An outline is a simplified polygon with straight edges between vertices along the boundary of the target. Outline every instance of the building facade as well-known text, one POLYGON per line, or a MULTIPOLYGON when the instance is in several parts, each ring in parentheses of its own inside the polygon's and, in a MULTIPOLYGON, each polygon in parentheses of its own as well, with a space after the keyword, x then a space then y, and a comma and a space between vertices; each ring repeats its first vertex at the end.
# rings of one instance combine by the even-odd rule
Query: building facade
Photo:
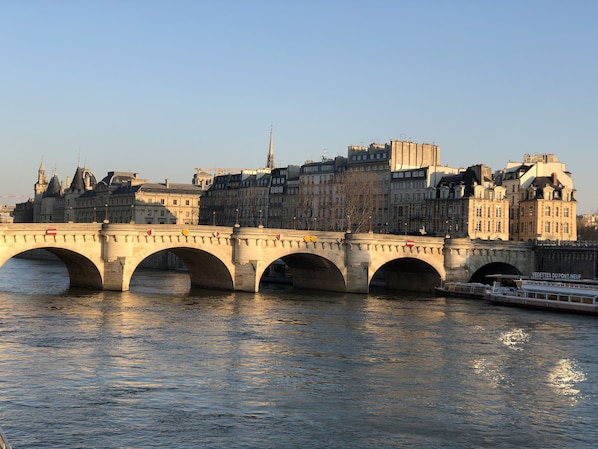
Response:
POLYGON ((559 161, 554 154, 525 154, 522 162, 510 162, 505 169, 498 171, 495 175, 495 183, 504 186, 509 205, 510 217, 509 229, 510 239, 523 241, 532 240, 548 240, 571 241, 577 240, 576 204, 575 193, 571 173, 567 171, 565 164, 559 161))
POLYGON ((65 188, 55 172, 48 181, 42 162, 38 171, 38 179, 34 186, 34 197, 32 201, 16 205, 15 221, 22 222, 99 222, 103 221, 123 223, 133 222, 151 224, 198 224, 200 198, 204 191, 202 186, 212 184, 202 178, 202 182, 191 184, 175 184, 166 179, 164 183, 152 183, 140 178, 137 173, 113 171, 109 172, 99 183, 88 168, 77 167, 72 182, 67 179, 65 188))

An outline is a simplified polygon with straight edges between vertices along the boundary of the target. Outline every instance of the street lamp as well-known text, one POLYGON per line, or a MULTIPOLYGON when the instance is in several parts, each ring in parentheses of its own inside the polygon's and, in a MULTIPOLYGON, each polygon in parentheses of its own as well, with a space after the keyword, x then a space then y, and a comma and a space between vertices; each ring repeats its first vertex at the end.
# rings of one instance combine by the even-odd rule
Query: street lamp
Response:
POLYGON ((131 216, 130 223, 135 223, 135 216, 134 218, 135 212, 135 205, 133 204, 131 204, 131 216))
POLYGON ((369 227, 368 232, 372 232, 372 217, 373 216, 369 215, 369 227))
POLYGON ((293 216, 293 229, 296 230, 296 216, 293 216))
POLYGON ((108 203, 105 203, 105 212, 104 223, 109 223, 108 212, 108 203))
POLYGON ((93 207, 93 221, 95 224, 97 220, 96 213, 96 207, 93 207))
POLYGON ((407 222, 404 222, 404 234, 407 235, 407 222))
POLYGON ((259 213, 259 222, 258 227, 261 228, 263 227, 262 220, 262 211, 260 208, 259 213))
POLYGON ((214 227, 215 225, 215 218, 216 212, 214 211, 212 212, 213 218, 212 223, 214 227))
POLYGON ((240 209, 236 208, 236 218, 235 225, 233 226, 237 227, 240 227, 239 220, 239 210, 240 209))
POLYGON ((351 214, 347 214, 346 219, 347 217, 347 228, 346 233, 351 233, 350 215, 351 214))

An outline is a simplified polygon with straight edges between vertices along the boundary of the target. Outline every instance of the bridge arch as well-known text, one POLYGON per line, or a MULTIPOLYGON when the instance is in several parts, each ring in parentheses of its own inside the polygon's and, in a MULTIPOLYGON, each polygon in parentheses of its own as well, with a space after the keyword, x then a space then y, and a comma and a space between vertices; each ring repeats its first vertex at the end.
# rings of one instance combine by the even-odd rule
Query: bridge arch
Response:
POLYGON ((440 285, 444 270, 444 266, 437 266, 429 261, 419 258, 407 256, 392 259, 380 264, 371 266, 371 271, 368 284, 372 287, 382 287, 386 289, 394 290, 429 292, 435 286, 440 285))
POLYGON ((145 251, 139 254, 131 261, 130 265, 125 271, 124 278, 127 288, 135 271, 146 258, 161 251, 169 251, 176 255, 183 263, 189 272, 190 282, 190 287, 211 288, 215 289, 234 290, 234 283, 230 268, 217 256, 203 249, 175 246, 172 247, 162 248, 145 251))
POLYGON ((292 278, 293 287, 300 289, 323 290, 341 292, 346 292, 346 285, 345 276, 334 262, 322 256, 307 252, 293 252, 270 260, 264 271, 260 274, 260 283, 269 268, 276 260, 282 260, 286 265, 292 278))
POLYGON ((471 282, 490 283, 487 277, 489 275, 497 274, 518 275, 522 275, 522 272, 516 267, 508 263, 502 262, 490 262, 476 270, 471 276, 469 280, 471 282))
MULTIPOLYGON (((63 262, 67 270, 69 277, 69 283, 70 287, 77 287, 101 290, 103 287, 103 281, 102 274, 96 263, 89 258, 82 254, 68 249, 49 246, 39 246, 33 250, 46 250, 54 255, 63 262)), ((13 257, 32 251, 31 250, 17 250, 13 252, 3 254, 4 257, 0 261, 0 266, 13 257)))

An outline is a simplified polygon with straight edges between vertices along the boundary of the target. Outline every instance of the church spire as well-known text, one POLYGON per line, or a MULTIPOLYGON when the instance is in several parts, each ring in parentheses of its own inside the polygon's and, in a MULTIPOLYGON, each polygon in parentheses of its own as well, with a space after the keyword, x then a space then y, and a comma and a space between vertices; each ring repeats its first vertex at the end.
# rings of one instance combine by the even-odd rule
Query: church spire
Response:
POLYGON ((271 169, 275 168, 274 167, 274 161, 273 146, 272 125, 271 125, 268 156, 267 161, 266 168, 271 169))

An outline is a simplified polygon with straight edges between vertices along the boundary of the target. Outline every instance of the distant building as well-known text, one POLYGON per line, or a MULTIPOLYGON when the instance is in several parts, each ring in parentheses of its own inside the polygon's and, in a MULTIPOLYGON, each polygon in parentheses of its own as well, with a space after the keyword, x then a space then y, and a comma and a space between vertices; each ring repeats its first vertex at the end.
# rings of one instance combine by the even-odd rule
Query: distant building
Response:
POLYGON ((510 162, 505 169, 498 171, 495 175, 495 182, 505 187, 506 195, 509 202, 510 214, 510 237, 514 240, 548 240, 571 241, 577 240, 576 204, 575 193, 571 173, 567 171, 565 164, 559 161, 554 154, 525 154, 522 162, 510 162))
POLYGON ((434 194, 425 200, 427 213, 426 218, 427 227, 426 231, 433 235, 449 237, 464 237, 494 240, 508 240, 508 202, 505 195, 505 188, 494 184, 490 167, 479 164, 470 167, 456 174, 447 175, 442 177, 434 189, 434 194))
POLYGON ((14 219, 13 214, 15 207, 13 206, 2 205, 0 208, 0 223, 13 223, 14 219))
POLYGON ((72 182, 62 183, 55 172, 48 180, 43 162, 39 167, 32 200, 17 205, 12 213, 16 222, 130 222, 150 224, 195 224, 229 226, 258 226, 293 229, 415 234, 463 238, 566 241, 577 239, 576 200, 571 174, 554 154, 524 155, 523 162, 512 162, 493 174, 490 167, 480 164, 460 169, 440 165, 440 149, 437 145, 393 140, 385 144, 373 143, 368 146, 348 146, 347 157, 323 158, 319 161, 307 161, 301 166, 274 167, 273 139, 271 130, 265 167, 257 169, 196 169, 191 184, 153 183, 140 179, 137 173, 111 171, 99 183, 89 168, 77 167, 72 182))
POLYGON ((38 179, 34 186, 34 200, 15 205, 15 220, 21 222, 98 222, 102 221, 122 223, 130 222, 152 224, 198 224, 199 216, 200 198, 204 191, 203 187, 211 184, 211 175, 196 173, 193 184, 183 184, 171 183, 168 179, 163 183, 150 183, 146 180, 140 179, 137 173, 131 172, 111 171, 99 182, 88 168, 77 167, 72 182, 67 181, 68 188, 64 188, 56 173, 48 180, 42 163, 38 171, 38 179))
POLYGON ((415 234, 425 235, 429 232, 432 221, 427 212, 428 198, 436 198, 436 188, 442 178, 449 175, 458 174, 458 169, 445 166, 426 166, 422 167, 403 169, 391 172, 390 191, 390 216, 388 232, 394 233, 415 234))

